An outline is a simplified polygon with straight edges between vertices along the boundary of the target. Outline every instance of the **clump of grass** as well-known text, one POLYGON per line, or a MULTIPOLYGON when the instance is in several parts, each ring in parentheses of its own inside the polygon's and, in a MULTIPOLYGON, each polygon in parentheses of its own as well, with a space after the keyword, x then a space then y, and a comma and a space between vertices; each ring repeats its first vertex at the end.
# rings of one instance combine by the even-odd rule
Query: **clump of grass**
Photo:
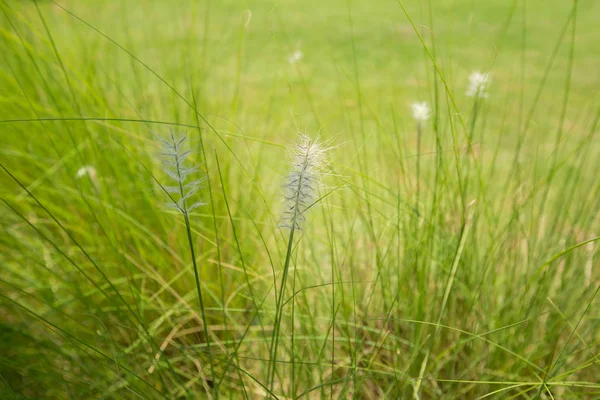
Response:
MULTIPOLYGON (((418 4, 346 1, 352 28, 411 24, 416 36, 381 35, 380 29, 360 29, 361 38, 323 41, 332 24, 305 24, 302 20, 316 8, 311 0, 271 13, 273 24, 244 25, 239 36, 228 34, 237 2, 206 2, 202 7, 172 7, 158 2, 144 14, 143 27, 130 20, 136 1, 118 6, 125 23, 114 24, 115 8, 76 6, 8 1, 0 5, 0 86, 2 90, 0 169, 0 322, 0 397, 17 398, 266 398, 465 398, 582 399, 598 393, 598 236, 599 162, 597 93, 588 78, 596 73, 590 60, 596 20, 573 3, 552 1, 539 8, 531 2, 492 0, 459 7, 452 14, 422 3, 422 18, 412 21, 418 4), (283 168, 278 152, 285 147, 289 108, 308 125, 337 132, 355 145, 327 168, 340 173, 344 196, 330 196, 321 223, 310 224, 311 206, 326 196, 318 191, 322 163, 302 159, 316 141, 301 137, 284 188, 284 211, 280 222, 272 209, 281 206, 281 182, 272 171, 283 168), (150 192, 139 165, 149 165, 145 133, 160 126, 194 130, 201 154, 195 158, 193 138, 169 134, 163 144, 163 194, 150 192), (489 72, 460 73, 473 64, 488 66, 498 84, 492 93, 489 72), (289 27, 303 49, 287 57, 289 27), (561 27, 530 21, 532 15, 541 22, 564 15, 561 27), (431 103, 413 108, 401 107, 414 97, 431 103), (197 201, 206 186, 210 213, 197 201), (218 378, 210 389, 209 365, 218 378), (494 55, 487 56, 493 29, 494 55), (222 188, 222 196, 211 194, 211 186, 222 188), (486 30, 477 25, 485 11, 486 30), (272 65, 291 63, 278 73, 272 65), (165 223, 164 200, 171 208, 165 223), (199 23, 179 24, 188 17, 199 23), (399 5, 407 15, 398 19, 399 5), (274 321, 272 333, 264 321, 274 321)), ((317 9, 342 30, 338 5, 317 9)))

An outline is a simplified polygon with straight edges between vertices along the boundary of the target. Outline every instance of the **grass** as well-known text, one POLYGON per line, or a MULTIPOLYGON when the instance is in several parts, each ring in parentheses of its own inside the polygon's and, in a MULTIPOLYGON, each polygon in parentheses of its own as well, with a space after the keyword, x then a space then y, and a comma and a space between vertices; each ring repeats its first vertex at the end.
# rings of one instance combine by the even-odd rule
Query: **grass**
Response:
POLYGON ((0 393, 2 398, 182 398, 591 399, 600 396, 600 269, 600 183, 597 23, 600 5, 591 0, 531 2, 445 0, 440 2, 361 1, 131 1, 0 1, 0 224, 0 393), (281 188, 292 168, 286 160, 299 132, 323 139, 331 148, 321 184, 301 230, 280 227, 285 202, 281 188), (159 138, 171 134, 187 134, 188 160, 203 185, 191 201, 207 203, 188 212, 166 207, 165 189, 173 182, 163 168, 159 138), (477 100, 465 95, 471 71, 490 71, 489 97, 477 100), (428 101, 433 116, 421 126, 411 118, 411 103, 428 101), (299 49, 304 57, 291 65, 287 58, 299 49))

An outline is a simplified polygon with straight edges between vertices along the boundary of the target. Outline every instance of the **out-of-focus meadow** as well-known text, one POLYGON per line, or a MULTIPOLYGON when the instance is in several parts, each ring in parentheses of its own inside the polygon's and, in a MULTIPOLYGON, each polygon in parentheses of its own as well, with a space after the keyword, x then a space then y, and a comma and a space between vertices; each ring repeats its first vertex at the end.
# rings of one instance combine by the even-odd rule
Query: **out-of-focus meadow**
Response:
POLYGON ((600 256, 599 33, 600 3, 593 0, 387 1, 313 0, 0 1, 0 397, 22 399, 174 398, 497 399, 592 399, 600 393, 600 256))

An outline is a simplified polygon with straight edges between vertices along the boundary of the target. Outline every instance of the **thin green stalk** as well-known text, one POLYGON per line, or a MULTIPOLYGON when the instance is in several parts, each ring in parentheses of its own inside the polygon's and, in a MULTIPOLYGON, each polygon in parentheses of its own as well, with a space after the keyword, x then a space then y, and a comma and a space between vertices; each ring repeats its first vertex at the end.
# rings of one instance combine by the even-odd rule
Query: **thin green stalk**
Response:
MULTIPOLYGON (((182 212, 184 217, 188 243, 194 271, 196 288, 197 290, 204 332, 207 344, 206 348, 208 353, 211 373, 211 378, 214 385, 216 382, 213 357, 210 342, 210 337, 208 331, 208 326, 200 281, 198 267, 197 265, 189 215, 186 201, 182 201, 182 212)), ((180 163, 176 161, 176 170, 178 178, 179 193, 182 199, 185 198, 185 191, 183 185, 183 178, 181 172, 180 163)), ((216 400, 218 398, 218 386, 215 385, 213 394, 216 400)), ((175 155, 176 159, 178 159, 179 155, 175 155)))
MULTIPOLYGON (((297 210, 296 209, 290 230, 282 278, 279 292, 277 296, 276 305, 276 312, 272 337, 271 340, 271 344, 268 377, 266 386, 273 390, 273 382, 276 366, 279 335, 283 305, 283 301, 293 247, 293 243, 295 231, 297 214, 297 210)), ((297 198, 298 199, 300 195, 298 191, 297 198)))

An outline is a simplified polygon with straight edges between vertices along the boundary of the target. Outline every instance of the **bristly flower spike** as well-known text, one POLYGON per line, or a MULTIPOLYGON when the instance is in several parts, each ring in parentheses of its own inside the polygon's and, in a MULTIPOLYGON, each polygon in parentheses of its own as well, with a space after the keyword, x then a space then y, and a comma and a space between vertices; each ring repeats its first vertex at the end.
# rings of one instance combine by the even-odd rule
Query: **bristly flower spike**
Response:
POLYGON ((299 141, 291 151, 291 162, 292 168, 287 177, 284 185, 284 192, 285 206, 282 221, 282 226, 295 229, 302 229, 306 216, 306 211, 315 203, 317 190, 325 163, 325 159, 324 155, 329 148, 320 143, 318 138, 312 139, 305 135, 301 135, 299 141))
POLYGON ((189 213, 196 208, 206 204, 202 202, 195 202, 189 205, 188 201, 196 194, 202 183, 202 179, 189 180, 190 176, 199 170, 196 168, 187 166, 186 160, 191 153, 186 147, 186 142, 187 136, 183 135, 178 138, 171 132, 168 140, 160 139, 163 143, 163 159, 164 172, 176 182, 174 186, 161 185, 168 194, 172 202, 166 205, 176 209, 183 214, 189 213))

